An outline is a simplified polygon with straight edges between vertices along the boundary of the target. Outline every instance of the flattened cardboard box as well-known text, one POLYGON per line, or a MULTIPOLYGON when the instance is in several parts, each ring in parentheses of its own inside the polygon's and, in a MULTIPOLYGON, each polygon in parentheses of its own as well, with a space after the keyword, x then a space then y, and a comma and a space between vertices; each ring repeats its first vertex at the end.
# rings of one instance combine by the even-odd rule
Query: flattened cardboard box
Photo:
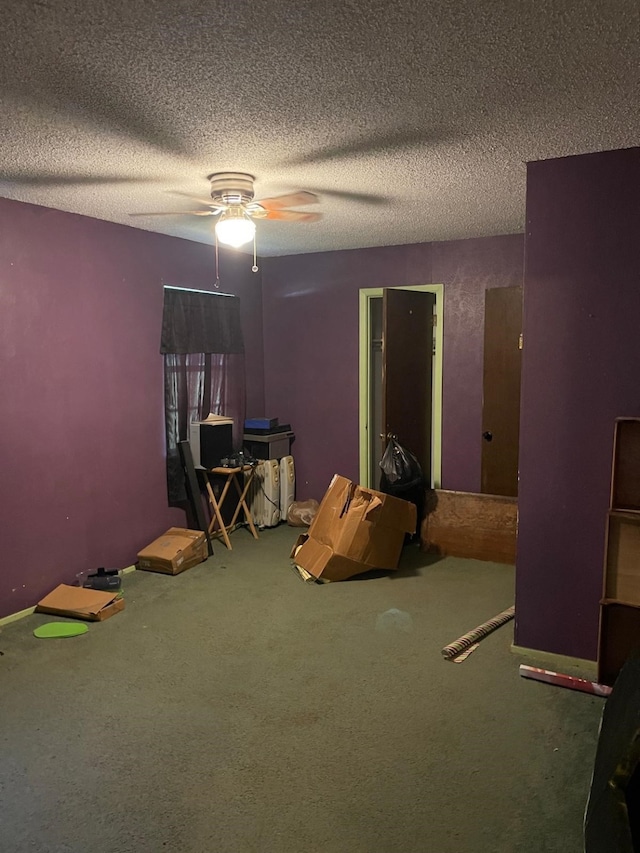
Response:
POLYGON ((155 540, 139 552, 137 556, 139 569, 164 573, 175 575, 200 563, 207 559, 208 555, 207 541, 203 531, 180 528, 170 528, 162 536, 155 540))
POLYGON ((61 584, 36 604, 36 611, 56 615, 82 619, 88 621, 104 621, 124 609, 125 603, 124 598, 118 598, 119 593, 101 591, 61 584))
POLYGON ((392 496, 362 487, 343 477, 335 475, 323 499, 308 532, 299 537, 291 554, 297 564, 319 580, 341 580, 372 569, 397 569, 405 534, 414 532, 416 527, 416 505, 392 496))

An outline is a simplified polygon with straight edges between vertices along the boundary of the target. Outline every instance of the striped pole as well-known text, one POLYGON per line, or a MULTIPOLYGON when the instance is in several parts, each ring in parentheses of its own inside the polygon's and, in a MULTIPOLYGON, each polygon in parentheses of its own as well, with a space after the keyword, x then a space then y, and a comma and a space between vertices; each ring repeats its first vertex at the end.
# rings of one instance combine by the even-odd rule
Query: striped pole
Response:
POLYGON ((482 624, 442 649, 442 654, 446 659, 451 660, 459 655, 471 646, 488 635, 496 629, 514 618, 515 614, 515 607, 512 606, 495 617, 482 624))

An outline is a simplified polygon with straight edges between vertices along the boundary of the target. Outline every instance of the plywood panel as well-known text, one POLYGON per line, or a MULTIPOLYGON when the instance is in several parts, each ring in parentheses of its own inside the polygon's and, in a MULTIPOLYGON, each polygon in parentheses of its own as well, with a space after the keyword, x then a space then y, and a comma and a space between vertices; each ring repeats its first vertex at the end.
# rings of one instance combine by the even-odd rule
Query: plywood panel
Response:
POLYGON ((423 521, 421 541, 424 549, 445 555, 465 557, 511 564, 515 564, 517 533, 517 498, 471 493, 436 490, 435 508, 423 521))

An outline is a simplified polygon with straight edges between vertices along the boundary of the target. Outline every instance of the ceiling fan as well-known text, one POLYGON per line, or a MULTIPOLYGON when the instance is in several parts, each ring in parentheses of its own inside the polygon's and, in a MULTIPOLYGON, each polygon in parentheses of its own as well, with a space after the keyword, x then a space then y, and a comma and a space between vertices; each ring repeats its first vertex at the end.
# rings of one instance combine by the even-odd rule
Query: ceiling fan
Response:
POLYGON ((313 205, 319 202, 318 196, 308 191, 300 191, 279 196, 254 200, 254 176, 246 173, 234 172, 218 172, 208 176, 211 186, 211 200, 179 192, 172 194, 183 195, 206 206, 197 210, 152 212, 131 214, 132 216, 179 215, 214 216, 218 218, 214 228, 218 241, 236 248, 252 241, 255 236, 255 219, 263 219, 296 222, 313 222, 323 218, 320 213, 298 211, 289 208, 313 205))

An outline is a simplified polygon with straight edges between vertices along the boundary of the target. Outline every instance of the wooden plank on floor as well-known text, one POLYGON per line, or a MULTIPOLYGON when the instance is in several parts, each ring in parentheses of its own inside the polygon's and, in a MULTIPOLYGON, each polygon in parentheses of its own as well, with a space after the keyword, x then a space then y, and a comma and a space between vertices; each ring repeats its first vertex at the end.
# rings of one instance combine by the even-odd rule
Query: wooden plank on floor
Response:
POLYGON ((427 516, 422 524, 421 541, 424 550, 445 555, 471 558, 509 564, 515 564, 517 532, 517 498, 443 490, 436 490, 435 508, 427 516))

